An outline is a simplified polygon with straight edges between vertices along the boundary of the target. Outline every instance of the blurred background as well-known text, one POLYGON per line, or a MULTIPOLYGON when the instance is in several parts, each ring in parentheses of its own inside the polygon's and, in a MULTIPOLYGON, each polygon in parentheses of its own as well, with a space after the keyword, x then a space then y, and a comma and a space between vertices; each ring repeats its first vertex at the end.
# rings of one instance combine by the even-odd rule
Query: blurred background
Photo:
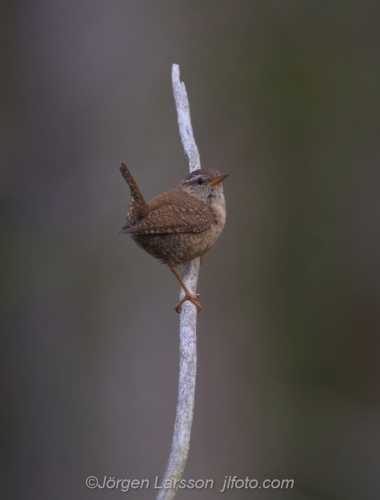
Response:
MULTIPOLYGON (((1 3, 1 260, 1 482, 1 498, 15 500, 117 499, 124 493, 114 490, 90 490, 84 485, 87 476, 150 479, 163 476, 170 448, 177 395, 178 359, 178 317, 174 310, 180 288, 171 273, 119 232, 129 203, 128 189, 119 172, 120 161, 126 161, 147 199, 175 186, 188 172, 178 132, 170 78, 172 63, 179 63, 189 96, 194 130, 203 165, 231 174, 225 183, 228 214, 225 231, 203 262, 199 285, 203 309, 198 318, 198 372, 193 431, 185 478, 215 479, 214 490, 182 490, 177 499, 230 499, 325 500, 378 499, 380 494, 380 271, 379 260, 380 244, 380 4, 374 0, 303 1, 299 0, 175 0, 53 0, 6 0, 1 3), (264 479, 295 479, 294 490, 235 490, 219 493, 226 475, 264 479)), ((123 494, 138 500, 156 498, 153 488, 123 494)))

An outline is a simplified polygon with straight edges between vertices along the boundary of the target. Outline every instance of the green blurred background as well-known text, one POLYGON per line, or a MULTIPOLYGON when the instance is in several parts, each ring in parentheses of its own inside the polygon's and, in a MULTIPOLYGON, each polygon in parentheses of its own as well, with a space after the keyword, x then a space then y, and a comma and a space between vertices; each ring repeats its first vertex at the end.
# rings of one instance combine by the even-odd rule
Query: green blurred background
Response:
MULTIPOLYGON (((178 317, 174 311, 180 289, 172 274, 119 232, 129 200, 127 187, 118 170, 121 160, 128 164, 147 199, 176 185, 188 172, 178 133, 170 79, 171 63, 178 63, 189 94, 194 130, 204 168, 213 167, 231 175, 225 182, 228 213, 226 229, 203 263, 199 286, 203 309, 198 318, 199 364, 192 440, 185 478, 214 478, 214 490, 179 492, 178 499, 212 499, 343 500, 380 498, 380 265, 380 4, 374 0, 233 0, 134 0, 5 0, 1 5, 1 268, 2 329, 1 498, 15 500, 87 500, 122 498, 121 491, 89 490, 85 485, 86 476, 151 479, 165 472, 175 414, 178 368, 178 317), (295 490, 219 492, 226 474, 261 479, 295 478, 295 490)), ((153 489, 130 492, 128 497, 143 500, 156 497, 153 489)))

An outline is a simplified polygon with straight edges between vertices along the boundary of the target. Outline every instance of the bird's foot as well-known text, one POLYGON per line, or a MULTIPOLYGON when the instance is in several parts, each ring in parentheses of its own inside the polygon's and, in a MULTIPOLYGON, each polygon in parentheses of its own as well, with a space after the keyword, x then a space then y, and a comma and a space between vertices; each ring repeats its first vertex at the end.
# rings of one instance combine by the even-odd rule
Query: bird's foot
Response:
POLYGON ((184 302, 188 300, 194 304, 196 306, 198 314, 201 310, 201 305, 198 299, 200 295, 198 294, 186 293, 184 298, 175 306, 175 309, 177 313, 180 313, 181 306, 184 302))

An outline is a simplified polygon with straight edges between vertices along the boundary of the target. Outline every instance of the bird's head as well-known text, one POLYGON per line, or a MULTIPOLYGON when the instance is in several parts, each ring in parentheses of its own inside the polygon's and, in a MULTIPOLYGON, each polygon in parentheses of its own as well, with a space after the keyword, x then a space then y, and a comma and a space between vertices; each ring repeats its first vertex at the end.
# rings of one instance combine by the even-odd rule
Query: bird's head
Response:
POLYGON ((224 204, 224 198, 222 181, 229 175, 227 174, 221 174, 215 169, 199 169, 192 172, 184 179, 180 183, 178 187, 189 195, 197 199, 206 203, 217 204, 224 204))

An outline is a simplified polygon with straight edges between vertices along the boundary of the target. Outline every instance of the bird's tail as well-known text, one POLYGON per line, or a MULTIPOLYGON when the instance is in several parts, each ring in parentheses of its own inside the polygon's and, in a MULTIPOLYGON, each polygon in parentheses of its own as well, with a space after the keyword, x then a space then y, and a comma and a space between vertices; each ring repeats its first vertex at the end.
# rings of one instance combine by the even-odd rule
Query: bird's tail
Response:
POLYGON ((148 214, 148 207, 146 202, 139 189, 137 184, 128 169, 125 164, 122 163, 120 167, 121 172, 130 189, 130 195, 131 195, 128 212, 126 216, 126 223, 123 227, 120 233, 123 233, 137 222, 148 214))

